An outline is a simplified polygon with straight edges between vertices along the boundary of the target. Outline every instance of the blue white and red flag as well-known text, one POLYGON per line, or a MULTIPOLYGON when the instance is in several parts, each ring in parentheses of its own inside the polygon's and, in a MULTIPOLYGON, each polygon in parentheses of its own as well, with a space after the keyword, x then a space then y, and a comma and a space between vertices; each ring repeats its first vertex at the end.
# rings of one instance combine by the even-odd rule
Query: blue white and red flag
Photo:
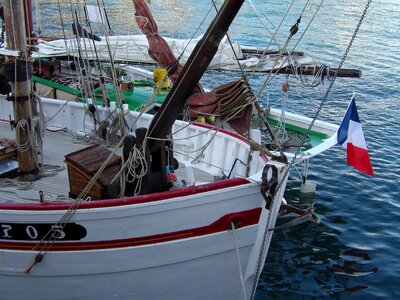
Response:
POLYGON ((374 174, 370 160, 363 132, 359 118, 356 106, 354 95, 353 95, 342 122, 338 130, 337 137, 337 142, 345 148, 347 149, 347 163, 351 165, 358 170, 363 173, 374 177, 374 174))

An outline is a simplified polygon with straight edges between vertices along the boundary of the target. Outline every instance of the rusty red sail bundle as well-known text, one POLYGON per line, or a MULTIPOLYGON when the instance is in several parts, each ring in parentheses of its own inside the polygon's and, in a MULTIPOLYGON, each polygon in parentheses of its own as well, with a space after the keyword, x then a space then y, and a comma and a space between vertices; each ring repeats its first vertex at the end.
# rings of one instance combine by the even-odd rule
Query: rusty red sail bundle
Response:
MULTIPOLYGON (((233 129, 242 134, 247 133, 250 127, 252 108, 252 104, 254 97, 246 81, 244 80, 237 80, 221 86, 205 94, 199 82, 196 86, 188 103, 189 107, 189 115, 192 117, 214 115, 222 121, 226 121, 233 129)), ((160 65, 168 70, 168 75, 174 83, 183 69, 183 65, 178 62, 167 42, 159 35, 157 25, 147 5, 144 0, 133 0, 134 6, 136 11, 135 15, 136 21, 139 27, 146 36, 149 44, 149 48, 148 53, 152 59, 160 65)))
MULTIPOLYGON (((157 24, 154 19, 149 9, 147 4, 142 0, 133 0, 134 6, 136 11, 135 14, 136 21, 139 27, 146 36, 149 44, 149 48, 148 53, 152 59, 164 68, 168 70, 168 75, 172 82, 175 82, 181 72, 183 67, 177 60, 166 40, 159 35, 158 30, 157 24)), ((193 92, 195 93, 204 92, 200 84, 198 84, 193 92)))

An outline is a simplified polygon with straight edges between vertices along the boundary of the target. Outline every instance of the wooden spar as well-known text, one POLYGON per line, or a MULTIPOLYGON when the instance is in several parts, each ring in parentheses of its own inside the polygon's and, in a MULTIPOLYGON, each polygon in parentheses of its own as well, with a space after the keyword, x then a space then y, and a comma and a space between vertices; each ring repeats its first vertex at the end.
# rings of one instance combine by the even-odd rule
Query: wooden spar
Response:
MULTIPOLYGON (((333 77, 336 74, 337 77, 344 77, 361 78, 362 74, 361 70, 353 69, 342 69, 338 70, 334 68, 325 68, 324 67, 322 76, 329 76, 333 77)), ((316 66, 298 66, 296 67, 295 68, 297 73, 304 75, 316 75, 319 71, 320 73, 321 68, 316 66)), ((291 67, 285 67, 273 72, 273 73, 282 74, 293 74, 293 68, 291 67)))
POLYGON ((161 107, 153 119, 148 130, 148 143, 149 151, 146 159, 149 165, 149 169, 145 179, 143 180, 141 193, 152 193, 167 190, 171 188, 171 184, 167 178, 167 167, 174 165, 173 157, 168 151, 167 147, 171 149, 170 143, 162 141, 170 134, 173 124, 182 110, 187 100, 191 95, 195 87, 201 78, 215 54, 221 41, 239 10, 245 0, 224 0, 222 6, 201 40, 197 44, 186 63, 183 69, 163 103, 161 107))
MULTIPOLYGON (((25 19, 24 8, 24 1, 14 0, 10 1, 4 1, 3 5, 4 11, 4 20, 6 29, 7 45, 7 49, 19 51, 20 55, 16 58, 9 58, 6 63, 14 66, 17 65, 16 70, 17 74, 13 76, 8 75, 11 87, 14 111, 14 119, 16 124, 21 120, 27 120, 30 127, 33 110, 33 103, 31 97, 31 75, 30 68, 23 68, 30 65, 29 58, 29 52, 27 51, 25 19), (25 73, 20 77, 18 73, 21 67, 25 73)), ((18 152, 19 171, 23 174, 29 174, 38 172, 38 161, 36 152, 30 147, 26 152, 18 152)), ((23 143, 30 138, 26 131, 21 131, 17 136, 17 143, 23 143)))
MULTIPOLYGON (((221 41, 239 10, 245 0, 227 0, 223 2, 222 6, 201 40, 197 44, 192 52, 181 73, 162 105, 160 109, 155 116, 149 128, 149 138, 165 138, 170 131, 174 122, 197 84, 201 78, 215 54, 221 41)), ((150 148, 157 148, 157 142, 150 140, 149 144, 150 148)))

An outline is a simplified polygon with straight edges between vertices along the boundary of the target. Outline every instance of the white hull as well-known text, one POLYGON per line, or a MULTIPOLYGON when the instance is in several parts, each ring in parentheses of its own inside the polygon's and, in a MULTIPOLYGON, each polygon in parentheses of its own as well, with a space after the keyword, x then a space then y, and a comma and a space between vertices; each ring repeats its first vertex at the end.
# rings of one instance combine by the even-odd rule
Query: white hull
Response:
MULTIPOLYGON (((71 234, 71 229, 66 228, 58 231, 60 238, 50 245, 39 241, 47 229, 59 222, 70 206, 69 202, 45 204, 20 202, 12 195, 0 205, 0 289, 1 299, 214 299, 249 299, 264 264, 273 231, 266 233, 266 229, 274 228, 286 183, 286 165, 275 161, 268 162, 278 169, 278 180, 283 182, 268 211, 260 189, 262 171, 268 160, 257 151, 251 150, 247 141, 233 133, 222 130, 216 134, 211 145, 201 155, 201 162, 193 161, 200 153, 202 146, 216 133, 207 126, 189 126, 184 122, 177 121, 173 127, 175 143, 175 156, 182 164, 191 161, 193 166, 208 173, 212 177, 232 168, 236 158, 249 162, 248 168, 238 163, 233 169, 232 178, 218 181, 196 182, 191 186, 166 192, 133 197, 85 202, 74 213, 66 226, 78 226, 78 237, 65 239, 64 233, 71 234), (48 251, 42 251, 43 261, 33 265, 38 252, 48 246, 48 251), (232 230, 232 224, 236 224, 237 229, 232 230)), ((49 99, 43 99, 47 118, 62 109, 47 125, 53 129, 68 128, 79 135, 93 126, 82 104, 49 99)), ((136 127, 148 126, 153 116, 145 115, 137 122, 136 127)), ((13 111, 8 102, 8 110, 3 108, 0 118, 4 120, 13 111)), ((130 113, 127 117, 128 123, 135 120, 138 113, 130 113)), ((99 109, 99 115, 106 114, 105 110, 99 109)))
MULTIPOLYGON (((11 241, 3 238, 0 243, 0 290, 3 299, 123 299, 242 299, 243 293, 241 279, 243 275, 247 299, 249 298, 256 275, 258 259, 263 266, 272 234, 271 230, 264 242, 264 253, 260 254, 260 246, 268 218, 268 227, 273 228, 277 217, 282 194, 276 200, 271 208, 272 213, 263 208, 265 204, 257 184, 248 183, 211 192, 174 198, 144 203, 107 207, 107 201, 90 202, 93 208, 83 207, 77 211, 69 223, 79 224, 86 229, 87 234, 82 240, 71 242, 55 242, 42 261, 33 267, 29 274, 24 273, 33 263, 37 251, 30 251, 39 241, 11 241), (235 230, 230 230, 230 220, 236 220, 239 228, 235 230), (220 225, 213 227, 219 219, 220 225), (244 226, 240 227, 242 221, 244 226)), ((0 212, 2 224, 12 223, 31 224, 54 224, 66 211, 48 210, 32 211, 33 205, 28 205, 22 210, 8 210, 4 204, 0 212)), ((134 201, 133 197, 124 201, 134 201)), ((31 236, 35 232, 30 228, 31 236)))
MULTIPOLYGON (((69 252, 49 253, 46 257, 46 261, 29 275, 20 274, 11 277, 9 273, 0 275, 2 299, 33 299, 51 299, 240 299, 241 291, 241 284, 238 263, 232 231, 214 235, 182 241, 122 249, 112 249, 104 251, 69 252)), ((254 236, 255 228, 237 231, 240 242, 241 263, 246 266, 248 261, 253 240, 244 236, 254 236)), ((19 261, 21 266, 31 263, 34 253, 23 255, 15 254, 5 254, 5 258, 11 262, 19 261)), ((251 277, 247 284, 249 291, 253 283, 251 277)))

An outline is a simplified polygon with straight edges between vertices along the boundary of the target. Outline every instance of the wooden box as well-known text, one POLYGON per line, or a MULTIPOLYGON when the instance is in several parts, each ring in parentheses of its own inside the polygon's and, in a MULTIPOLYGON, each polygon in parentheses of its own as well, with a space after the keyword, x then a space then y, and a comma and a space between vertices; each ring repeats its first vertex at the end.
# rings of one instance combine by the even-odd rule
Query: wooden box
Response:
MULTIPOLYGON (((100 145, 94 145, 66 155, 65 160, 68 170, 68 174, 70 186, 70 197, 76 198, 86 186, 102 165, 111 153, 111 151, 100 145)), ((111 159, 92 187, 86 195, 89 196, 93 199, 106 199, 110 197, 107 192, 107 187, 111 182, 111 181, 120 169, 121 162, 121 158, 114 154, 111 159)))

